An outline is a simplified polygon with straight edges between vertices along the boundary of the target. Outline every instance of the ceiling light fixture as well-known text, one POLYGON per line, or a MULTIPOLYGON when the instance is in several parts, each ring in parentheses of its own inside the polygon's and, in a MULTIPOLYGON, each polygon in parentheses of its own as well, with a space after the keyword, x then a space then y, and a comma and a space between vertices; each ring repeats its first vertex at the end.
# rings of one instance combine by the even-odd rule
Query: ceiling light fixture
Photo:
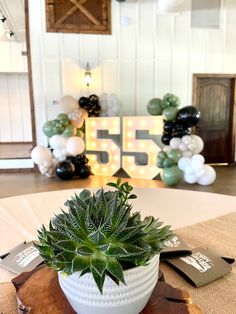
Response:
POLYGON ((4 24, 7 19, 3 14, 0 20, 2 21, 2 24, 3 22, 4 24))
POLYGON ((15 34, 11 29, 10 31, 6 33, 6 37, 9 39, 11 39, 14 35, 15 34))
POLYGON ((88 88, 92 82, 92 77, 90 68, 89 63, 87 63, 86 68, 86 70, 84 74, 84 80, 87 86, 88 88))

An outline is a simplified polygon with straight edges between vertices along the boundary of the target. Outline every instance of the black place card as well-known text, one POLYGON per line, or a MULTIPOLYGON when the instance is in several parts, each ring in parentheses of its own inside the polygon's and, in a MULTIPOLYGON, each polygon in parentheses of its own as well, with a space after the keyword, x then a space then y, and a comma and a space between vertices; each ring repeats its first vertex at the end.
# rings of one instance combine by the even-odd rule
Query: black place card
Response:
POLYGON ((227 274, 231 271, 232 267, 218 254, 212 250, 204 248, 196 248, 192 250, 192 254, 183 257, 172 258, 165 261, 174 268, 178 272, 188 279, 192 284, 198 287, 205 285, 227 274))
POLYGON ((192 252, 189 246, 183 241, 182 237, 176 234, 174 234, 172 238, 171 238, 165 242, 165 247, 163 251, 162 251, 160 255, 161 259, 172 258, 172 257, 183 256, 189 254, 193 253, 192 252))
POLYGON ((19 274, 26 271, 30 271, 32 270, 39 265, 43 263, 43 259, 42 258, 39 254, 39 252, 34 245, 33 242, 24 242, 14 248, 7 254, 2 255, 0 259, 0 267, 2 267, 16 274, 19 274))

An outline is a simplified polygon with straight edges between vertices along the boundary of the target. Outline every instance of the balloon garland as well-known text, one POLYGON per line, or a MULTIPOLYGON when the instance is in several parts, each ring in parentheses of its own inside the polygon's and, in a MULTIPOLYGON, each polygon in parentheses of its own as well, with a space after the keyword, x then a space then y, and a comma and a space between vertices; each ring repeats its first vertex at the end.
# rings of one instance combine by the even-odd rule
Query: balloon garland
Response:
POLYGON ((37 164, 41 173, 49 177, 56 176, 63 180, 69 180, 74 177, 85 178, 91 175, 91 168, 88 164, 89 161, 83 153, 85 149, 84 137, 85 129, 85 120, 87 117, 110 116, 115 116, 119 115, 121 107, 120 99, 114 94, 103 94, 99 97, 93 94, 88 97, 82 97, 77 101, 74 97, 67 95, 61 98, 59 102, 59 106, 63 112, 58 115, 56 119, 47 121, 43 126, 43 133, 49 138, 49 147, 37 146, 32 150, 31 157, 35 164, 37 164))
POLYGON ((204 147, 203 141, 199 136, 191 134, 191 128, 198 124, 200 117, 200 113, 194 106, 188 106, 184 107, 179 110, 180 100, 178 97, 168 92, 162 99, 156 98, 150 100, 147 105, 147 111, 152 115, 163 115, 164 120, 163 133, 161 140, 164 145, 163 149, 158 153, 157 160, 157 167, 162 169, 161 178, 167 185, 174 186, 183 180, 188 183, 191 184, 197 183, 201 185, 210 185, 216 180, 216 173, 212 166, 206 165, 204 157, 200 154, 204 147))
MULTIPOLYGON (((94 116, 100 111, 99 100, 96 95, 91 95, 86 102, 86 106, 79 106, 78 101, 73 97, 68 95, 61 98, 59 105, 63 112, 58 115, 54 120, 47 121, 43 126, 43 132, 49 139, 49 147, 45 147, 41 145, 35 147, 31 153, 31 157, 35 164, 37 164, 41 173, 49 177, 53 177, 54 175, 63 180, 69 180, 74 177, 85 178, 92 174, 90 166, 88 164, 89 161, 83 153, 85 149, 84 135, 85 129, 84 125, 85 119, 89 116, 94 116)), ((83 97, 82 96, 79 101, 79 103, 83 97)))

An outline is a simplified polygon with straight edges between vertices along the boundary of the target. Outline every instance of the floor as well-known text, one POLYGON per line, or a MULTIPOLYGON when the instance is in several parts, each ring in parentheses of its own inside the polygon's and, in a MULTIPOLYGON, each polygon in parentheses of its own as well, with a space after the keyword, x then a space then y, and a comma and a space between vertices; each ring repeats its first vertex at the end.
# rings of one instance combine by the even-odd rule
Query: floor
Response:
MULTIPOLYGON (((49 191, 67 189, 81 188, 85 187, 90 188, 97 188, 102 186, 106 186, 106 182, 115 181, 116 177, 102 177, 92 176, 86 179, 76 179, 69 181, 62 181, 57 178, 48 178, 38 173, 22 173, 0 173, 0 198, 17 195, 26 194, 49 191)), ((196 184, 192 185, 185 183, 180 184, 174 189, 182 189, 217 193, 236 196, 236 167, 226 167, 222 166, 220 167, 215 167, 217 174, 217 178, 214 184, 210 186, 201 186, 196 184)), ((130 184, 136 187, 164 188, 168 187, 164 183, 159 180, 126 179, 122 179, 130 182, 130 184)))

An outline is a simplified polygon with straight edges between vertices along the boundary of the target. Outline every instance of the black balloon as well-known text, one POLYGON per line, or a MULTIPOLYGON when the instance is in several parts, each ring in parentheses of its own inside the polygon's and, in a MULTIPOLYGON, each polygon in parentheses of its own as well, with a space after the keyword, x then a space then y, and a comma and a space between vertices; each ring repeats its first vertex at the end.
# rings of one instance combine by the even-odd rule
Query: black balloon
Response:
POLYGON ((172 121, 165 121, 164 124, 164 128, 163 126, 164 131, 168 133, 172 133, 173 128, 175 127, 175 123, 172 121))
POLYGON ((74 163, 75 159, 76 158, 72 156, 68 156, 66 159, 66 161, 70 161, 70 162, 74 163))
POLYGON ((85 97, 81 97, 79 100, 79 103, 80 107, 85 109, 85 106, 86 108, 89 104, 89 98, 85 97))
POLYGON ((55 171, 56 171, 56 175, 61 179, 64 180, 68 180, 72 179, 75 173, 75 167, 73 163, 69 160, 65 160, 65 161, 58 163, 58 164, 55 171))
POLYGON ((200 117, 200 113, 195 107, 191 106, 187 106, 179 110, 178 117, 177 115, 177 120, 179 121, 187 127, 191 127, 196 126, 199 121, 200 117))
POLYGON ((78 172, 78 176, 81 178, 85 178, 89 177, 92 173, 91 171, 91 167, 87 165, 82 165, 84 166, 81 166, 78 172))
POLYGON ((178 122, 179 123, 176 123, 173 129, 173 131, 177 131, 186 129, 186 128, 182 123, 178 122))
POLYGON ((93 94, 88 97, 82 97, 79 99, 79 103, 80 107, 88 111, 89 118, 90 117, 95 117, 99 116, 101 109, 101 107, 99 103, 99 98, 97 95, 93 94))
POLYGON ((87 155, 81 154, 79 156, 78 154, 75 158, 74 156, 75 160, 75 162, 81 165, 81 166, 87 164, 89 160, 88 159, 86 156, 87 155))
POLYGON ((80 176, 80 168, 88 163, 89 160, 88 159, 84 154, 80 154, 82 155, 77 155, 76 158, 75 156, 73 161, 72 161, 75 167, 75 174, 76 176, 80 176))
POLYGON ((97 95, 93 94, 89 96, 89 99, 90 103, 94 103, 98 104, 99 102, 99 97, 97 95))
POLYGON ((169 145, 171 138, 172 140, 172 135, 168 133, 164 133, 161 139, 161 140, 164 145, 169 145))

